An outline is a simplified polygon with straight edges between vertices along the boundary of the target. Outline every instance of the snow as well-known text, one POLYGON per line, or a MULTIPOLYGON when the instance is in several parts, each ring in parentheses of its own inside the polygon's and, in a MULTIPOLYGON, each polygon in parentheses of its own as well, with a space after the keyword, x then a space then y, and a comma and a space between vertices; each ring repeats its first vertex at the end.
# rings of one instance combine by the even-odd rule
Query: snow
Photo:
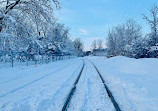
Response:
POLYGON ((152 46, 149 51, 157 51, 158 50, 158 46, 152 46))
POLYGON ((16 67, 12 69, 6 68, 1 68, 0 71, 0 101, 0 110, 3 111, 12 111, 16 110, 23 111, 32 111, 41 110, 52 111, 52 107, 54 110, 54 105, 57 111, 59 111, 62 106, 64 101, 60 101, 62 100, 66 97, 73 84, 73 82, 77 76, 77 75, 81 69, 83 63, 81 59, 73 59, 69 60, 66 60, 38 66, 39 67, 29 66, 29 67, 25 69, 24 67, 16 67), (55 102, 55 99, 59 99, 57 100, 55 102))
POLYGON ((90 61, 91 61, 95 64, 102 75, 106 83, 120 107, 124 111, 158 111, 158 89, 156 85, 158 84, 158 71, 157 73, 158 59, 136 59, 119 56, 111 58, 99 57, 93 57, 75 58, 67 60, 58 61, 46 64, 38 64, 36 68, 33 64, 29 66, 18 65, 13 68, 5 67, 0 67, 0 111, 61 111, 65 101, 82 67, 83 63, 82 59, 86 60, 85 61, 85 67, 82 74, 80 79, 76 87, 76 90, 70 102, 68 109, 68 111, 115 111, 114 107, 107 94, 103 84, 94 67, 90 61))
POLYGON ((149 58, 147 59, 135 59, 119 56, 108 59, 104 57, 98 57, 88 58, 93 61, 95 61, 94 62, 100 71, 104 78, 106 82, 120 106, 122 110, 127 111, 158 111, 158 89, 156 85, 158 84, 158 71, 157 73, 158 60, 149 58))
POLYGON ((85 67, 83 71, 82 75, 79 82, 77 86, 77 90, 74 95, 70 103, 70 105, 68 109, 68 111, 101 111, 115 111, 114 107, 109 98, 107 94, 103 84, 97 72, 92 63, 86 60, 85 67))

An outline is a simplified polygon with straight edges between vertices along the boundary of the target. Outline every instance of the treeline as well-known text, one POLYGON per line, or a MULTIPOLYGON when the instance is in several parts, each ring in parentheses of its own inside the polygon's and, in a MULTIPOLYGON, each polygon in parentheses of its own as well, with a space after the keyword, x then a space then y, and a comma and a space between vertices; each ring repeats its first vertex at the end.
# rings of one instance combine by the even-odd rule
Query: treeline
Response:
POLYGON ((59 0, 1 0, 0 3, 0 51, 1 53, 6 52, 25 52, 30 55, 41 55, 45 54, 50 55, 78 55, 79 52, 83 52, 83 49, 79 49, 80 51, 75 47, 75 43, 76 44, 81 41, 75 41, 75 42, 70 39, 70 33, 69 35, 70 28, 66 27, 62 24, 58 23, 53 14, 54 10, 60 9, 60 5, 58 1, 59 0))
POLYGON ((103 41, 100 39, 96 40, 95 39, 92 43, 91 47, 92 51, 95 50, 99 50, 103 49, 103 41))
POLYGON ((151 17, 153 19, 149 19, 150 17, 143 15, 143 19, 148 23, 151 29, 150 33, 144 36, 142 31, 142 27, 135 22, 134 20, 130 20, 125 23, 119 25, 114 27, 110 30, 109 31, 107 41, 108 55, 109 57, 116 56, 125 56, 137 58, 156 57, 158 57, 158 36, 157 32, 158 24, 158 7, 156 6, 155 6, 151 9, 150 14, 151 12, 151 17))

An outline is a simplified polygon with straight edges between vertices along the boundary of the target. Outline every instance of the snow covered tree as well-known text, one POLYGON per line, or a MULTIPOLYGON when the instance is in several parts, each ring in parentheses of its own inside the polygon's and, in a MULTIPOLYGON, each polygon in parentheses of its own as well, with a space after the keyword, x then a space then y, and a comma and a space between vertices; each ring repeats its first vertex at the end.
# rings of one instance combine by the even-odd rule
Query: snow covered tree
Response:
POLYGON ((78 38, 74 40, 74 45, 75 51, 75 55, 80 56, 84 55, 83 54, 83 45, 82 41, 78 38))
POLYGON ((26 52, 24 54, 29 55, 29 59, 34 59, 38 54, 38 56, 49 55, 49 56, 54 55, 68 55, 73 54, 74 50, 74 47, 73 42, 69 37, 69 31, 70 29, 66 27, 62 24, 58 23, 54 17, 53 13, 54 9, 60 9, 60 5, 58 0, 1 0, 0 3, 0 44, 1 48, 0 51, 26 52))
POLYGON ((117 55, 116 50, 117 44, 116 46, 117 43, 116 38, 116 34, 114 28, 111 30, 109 30, 107 41, 108 53, 109 56, 116 56, 117 55))
POLYGON ((151 27, 151 32, 149 37, 150 39, 150 45, 152 46, 157 44, 158 42, 158 33, 157 35, 158 30, 157 32, 158 26, 158 7, 156 6, 155 6, 150 10, 151 16, 152 14, 152 19, 151 19, 145 15, 143 15, 144 19, 148 22, 151 27))
POLYGON ((9 34, 20 38, 18 39, 22 41, 18 44, 16 45, 23 44, 21 48, 23 49, 27 47, 30 48, 27 50, 33 50, 37 53, 39 53, 39 50, 44 47, 44 46, 43 42, 41 38, 45 37, 46 30, 52 25, 55 20, 53 16, 53 6, 56 6, 56 8, 59 8, 59 2, 56 0, 12 0, 2 0, 0 6, 0 32, 9 34), (33 48, 33 49, 29 49, 31 48, 33 48))
POLYGON ((158 33, 157 35, 158 31, 158 8, 156 5, 154 6, 153 7, 150 11, 150 13, 152 17, 152 18, 149 17, 145 15, 143 15, 144 18, 148 23, 151 29, 151 31, 147 36, 148 40, 147 41, 147 46, 146 46, 148 50, 148 55, 147 53, 148 57, 158 57, 158 49, 157 51, 158 45, 158 33))
POLYGON ((135 57, 133 56, 137 54, 133 53, 137 51, 135 51, 136 49, 135 44, 140 40, 142 36, 141 35, 141 27, 132 20, 130 20, 125 23, 126 24, 119 25, 115 27, 111 30, 109 32, 107 40, 107 45, 109 52, 109 56, 113 56, 122 55, 124 56, 135 57))
MULTIPOLYGON (((13 18, 15 19, 14 17, 20 18, 21 16, 25 16, 27 18, 28 15, 30 20, 34 20, 34 22, 35 22, 37 26, 37 30, 38 30, 38 26, 40 26, 40 23, 38 23, 40 20, 41 19, 45 20, 43 19, 49 20, 50 18, 49 19, 48 15, 52 15, 52 10, 53 12, 52 4, 53 6, 52 2, 56 5, 57 9, 59 6, 59 2, 56 0, 3 0, 1 1, 0 10, 0 32, 4 30, 5 30, 6 24, 6 23, 5 19, 9 18, 13 18)), ((19 21, 18 18, 17 21, 19 21)))

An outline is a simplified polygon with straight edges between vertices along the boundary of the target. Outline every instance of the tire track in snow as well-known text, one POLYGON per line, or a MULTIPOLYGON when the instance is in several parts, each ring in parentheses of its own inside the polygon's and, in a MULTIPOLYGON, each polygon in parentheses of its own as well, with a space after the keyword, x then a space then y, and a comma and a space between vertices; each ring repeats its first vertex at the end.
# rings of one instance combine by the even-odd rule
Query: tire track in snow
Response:
POLYGON ((86 84, 88 88, 86 91, 85 95, 84 96, 84 102, 81 107, 80 110, 80 111, 84 110, 83 111, 87 109, 87 105, 89 96, 88 95, 90 92, 89 79, 88 79, 86 84))
POLYGON ((75 82, 74 81, 74 85, 68 95, 64 105, 62 109, 62 111, 67 111, 67 109, 70 103, 72 97, 76 89, 76 85, 77 85, 82 73, 85 66, 85 61, 83 59, 83 66, 75 82))
POLYGON ((70 65, 71 66, 66 66, 62 68, 59 68, 54 71, 51 73, 49 73, 45 75, 40 77, 41 78, 36 79, 33 81, 19 87, 8 92, 4 94, 0 95, 0 98, 2 98, 17 91, 26 87, 30 85, 43 79, 55 73, 63 70, 66 69, 66 68, 72 66, 70 65))
POLYGON ((60 103, 62 99, 60 98, 63 98, 59 96, 63 94, 61 93, 65 93, 63 92, 67 89, 66 85, 67 86, 70 84, 68 83, 72 81, 69 80, 72 80, 76 74, 77 71, 78 73, 78 69, 81 69, 82 68, 82 64, 84 63, 82 63, 78 66, 80 67, 77 67, 70 77, 66 80, 56 92, 57 93, 53 94, 53 96, 47 100, 47 99, 40 102, 38 106, 37 105, 37 110, 44 111, 50 109, 56 109, 54 108, 52 108, 52 103, 54 107, 55 107, 56 103, 53 103, 56 102, 58 102, 57 99, 60 99, 60 103), (43 107, 43 106, 47 106, 45 107, 43 107), (55 101, 53 102, 51 101, 55 101), (41 108, 40 106, 41 106, 42 106, 41 108))
POLYGON ((95 68, 99 75, 102 81, 102 83, 103 83, 106 90, 110 99, 114 106, 116 110, 117 111, 121 111, 120 107, 119 106, 111 92, 105 82, 105 81, 102 76, 100 72, 97 68, 93 62, 91 62, 95 68))
MULTIPOLYGON (((90 91, 89 91, 89 89, 85 89, 86 90, 86 92, 85 91, 83 95, 84 95, 84 98, 83 98, 84 100, 83 101, 84 101, 80 109, 81 111, 84 111, 87 104, 88 95, 90 91)), ((88 69, 86 64, 84 69, 86 71, 84 72, 84 77, 82 73, 82 76, 84 79, 83 80, 82 79, 80 80, 81 83, 79 83, 85 86, 85 88, 88 86, 88 83, 87 83, 87 77, 86 77, 87 76, 87 71, 88 69), (82 80, 82 81, 81 80, 82 80), (83 82, 82 82, 83 81, 83 82)), ((87 63, 85 62, 85 64, 87 63)), ((79 84, 78 84, 79 85, 79 84)))
POLYGON ((79 82, 76 89, 75 93, 73 95, 72 99, 70 103, 70 105, 66 111, 68 110, 73 111, 94 111, 98 110, 105 111, 110 111, 114 110, 113 104, 111 102, 108 97, 107 93, 105 92, 104 85, 103 85, 101 80, 94 67, 92 63, 91 65, 91 62, 87 62, 86 60, 86 64, 85 67, 87 67, 87 71, 85 74, 85 68, 79 82), (85 83, 82 81, 86 80, 86 82, 85 83))
POLYGON ((5 84, 9 82, 16 81, 14 80, 20 79, 27 76, 32 76, 32 73, 27 74, 29 72, 33 71, 35 69, 30 69, 32 70, 27 71, 27 73, 24 71, 26 73, 20 74, 15 75, 18 77, 15 77, 1 82, 0 81, 0 85, 5 84), (16 75, 21 75, 19 76, 16 75))
MULTIPOLYGON (((88 88, 84 90, 86 90, 84 93, 84 100, 82 106, 78 109, 81 111, 85 111, 87 108, 88 101, 90 92, 90 81, 89 77, 86 76, 88 76, 87 73, 88 69, 86 64, 86 71, 84 75, 85 88, 86 87, 88 88)), ((82 83, 81 82, 81 84, 82 84, 82 83)))

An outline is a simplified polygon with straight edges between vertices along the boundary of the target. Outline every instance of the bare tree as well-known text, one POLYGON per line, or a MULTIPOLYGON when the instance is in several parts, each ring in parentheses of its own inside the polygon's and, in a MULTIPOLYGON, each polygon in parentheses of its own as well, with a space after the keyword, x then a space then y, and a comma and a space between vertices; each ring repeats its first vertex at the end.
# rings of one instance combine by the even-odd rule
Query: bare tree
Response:
POLYGON ((97 41, 95 39, 92 43, 91 47, 92 49, 93 50, 97 48, 97 41))
POLYGON ((99 50, 103 49, 103 42, 100 38, 97 42, 97 45, 99 50))

